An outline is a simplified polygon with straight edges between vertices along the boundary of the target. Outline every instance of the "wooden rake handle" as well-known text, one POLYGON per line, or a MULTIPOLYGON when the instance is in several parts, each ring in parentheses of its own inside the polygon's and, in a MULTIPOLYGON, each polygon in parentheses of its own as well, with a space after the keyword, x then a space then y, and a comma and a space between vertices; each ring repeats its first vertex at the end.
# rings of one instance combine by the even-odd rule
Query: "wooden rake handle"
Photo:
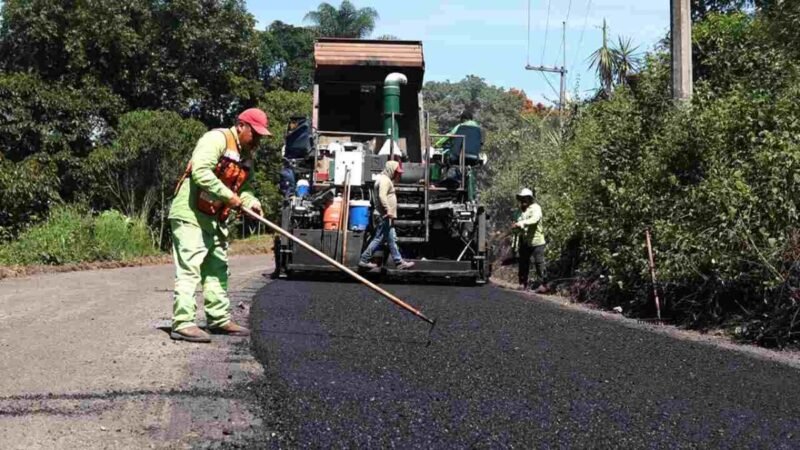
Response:
POLYGON ((242 206, 241 210, 251 217, 263 223, 274 231, 279 233, 322 259, 329 264, 339 269, 386 298, 402 308, 428 323, 434 325, 435 321, 426 317, 419 309, 415 308, 389 292, 371 282, 362 276, 305 242, 299 239, 290 233, 248 208, 242 206))

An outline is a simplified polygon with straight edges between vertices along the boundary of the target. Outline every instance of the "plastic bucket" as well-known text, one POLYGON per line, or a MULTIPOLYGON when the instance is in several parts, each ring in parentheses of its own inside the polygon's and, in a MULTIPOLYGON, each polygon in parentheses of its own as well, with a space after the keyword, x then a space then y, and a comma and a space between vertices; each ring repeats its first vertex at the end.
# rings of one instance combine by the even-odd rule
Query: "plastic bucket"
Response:
POLYGON ((356 230, 361 231, 367 228, 369 221, 369 216, 370 202, 365 200, 355 200, 350 202, 349 215, 349 226, 350 230, 356 230))
POLYGON ((297 182, 296 189, 296 195, 299 197, 304 197, 309 194, 310 189, 309 182, 306 180, 302 179, 297 182))

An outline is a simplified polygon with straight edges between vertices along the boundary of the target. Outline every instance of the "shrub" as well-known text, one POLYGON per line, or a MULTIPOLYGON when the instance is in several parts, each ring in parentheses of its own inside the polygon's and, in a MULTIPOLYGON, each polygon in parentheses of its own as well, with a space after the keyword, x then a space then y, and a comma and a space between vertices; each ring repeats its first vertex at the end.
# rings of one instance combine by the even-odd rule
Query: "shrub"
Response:
POLYGON ((60 198, 58 192, 59 181, 55 165, 46 161, 46 159, 30 158, 23 162, 16 163, 2 158, 0 153, 0 241, 13 239, 28 225, 38 223, 46 219, 50 206, 60 203, 60 198))
POLYGON ((572 280, 570 291, 576 299, 606 306, 622 306, 626 314, 651 317, 655 314, 644 237, 646 227, 652 231, 663 310, 680 324, 696 327, 721 326, 730 328, 741 338, 764 345, 781 346, 800 343, 800 229, 798 225, 800 200, 800 107, 795 99, 800 95, 800 69, 787 52, 773 44, 760 17, 738 13, 725 16, 710 16, 696 27, 694 36, 697 83, 693 102, 676 108, 670 99, 668 54, 656 52, 649 57, 633 88, 619 86, 609 98, 591 100, 577 107, 563 135, 553 140, 547 132, 536 134, 536 127, 511 127, 496 139, 507 156, 497 164, 483 197, 501 227, 507 226, 509 213, 513 208, 513 191, 523 186, 535 186, 544 212, 544 224, 552 277, 572 280))
POLYGON ((154 246, 150 231, 141 219, 130 219, 119 212, 114 210, 104 212, 94 220, 94 238, 96 242, 97 259, 110 260, 127 260, 138 257, 156 254, 157 250, 154 246))
POLYGON ((95 149, 83 163, 88 184, 95 187, 89 192, 94 205, 99 209, 112 208, 123 212, 131 217, 142 217, 157 231, 158 245, 166 244, 164 239, 168 233, 167 216, 175 184, 185 168, 196 142, 206 131, 205 125, 195 120, 183 119, 175 112, 139 110, 127 113, 120 118, 116 137, 112 144, 95 149))
POLYGON ((46 221, 31 228, 20 235, 19 239, 0 247, 0 264, 9 265, 30 265, 35 264, 56 265, 103 260, 128 260, 136 257, 152 255, 159 252, 153 243, 150 231, 143 221, 129 219, 117 211, 106 211, 96 218, 83 208, 72 205, 55 207, 46 221))
POLYGON ((5 247, 0 257, 4 264, 19 264, 23 265, 36 264, 58 265, 93 260, 95 254, 94 243, 92 237, 92 217, 76 206, 61 206, 53 209, 48 219, 44 222, 29 229, 21 234, 18 240, 5 247))
POLYGON ((740 337, 766 345, 782 346, 799 341, 800 323, 797 319, 800 279, 796 262, 800 189, 800 110, 795 100, 800 91, 797 68, 787 63, 780 82, 765 83, 749 67, 760 57, 740 50, 744 48, 771 56, 775 51, 760 30, 760 21, 738 14, 727 17, 712 16, 697 28, 696 40, 699 77, 693 102, 678 109, 670 105, 666 58, 651 55, 634 91, 620 87, 610 98, 584 104, 570 123, 561 151, 540 159, 538 178, 543 181, 540 191, 551 250, 562 252, 577 241, 581 260, 574 267, 580 280, 574 287, 576 297, 608 306, 620 306, 632 315, 654 315, 644 240, 644 228, 652 229, 662 296, 670 315, 680 323, 696 327, 723 325, 737 330, 740 337))

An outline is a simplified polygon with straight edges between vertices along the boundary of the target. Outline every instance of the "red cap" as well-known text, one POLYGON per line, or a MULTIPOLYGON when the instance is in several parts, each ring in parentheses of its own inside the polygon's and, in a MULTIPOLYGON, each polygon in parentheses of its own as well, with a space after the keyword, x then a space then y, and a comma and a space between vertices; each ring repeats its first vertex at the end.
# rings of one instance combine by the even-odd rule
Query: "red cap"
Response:
POLYGON ((238 120, 248 124, 258 134, 264 136, 272 136, 268 129, 269 121, 267 114, 263 111, 257 108, 251 108, 244 111, 238 116, 238 120))

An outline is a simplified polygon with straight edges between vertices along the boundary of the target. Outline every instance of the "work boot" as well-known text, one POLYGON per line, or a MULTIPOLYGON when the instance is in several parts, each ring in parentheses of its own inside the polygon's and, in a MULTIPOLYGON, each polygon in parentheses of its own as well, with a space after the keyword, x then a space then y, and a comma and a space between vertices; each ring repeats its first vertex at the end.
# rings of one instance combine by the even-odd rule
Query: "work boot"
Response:
POLYGON ((378 267, 376 263, 360 261, 358 264, 358 267, 363 269, 372 270, 378 267))
POLYGON ((409 269, 415 265, 415 263, 410 261, 405 261, 405 260, 396 264, 396 268, 399 270, 405 270, 409 269))
POLYGON ((170 336, 172 340, 181 340, 198 343, 207 343, 211 342, 210 335, 198 327, 193 325, 176 331, 175 330, 171 331, 170 336))
POLYGON ((219 334, 231 336, 250 336, 250 330, 237 324, 233 321, 229 321, 229 322, 222 326, 213 328, 209 327, 209 332, 212 334, 219 334))
POLYGON ((549 293, 549 289, 547 285, 543 283, 534 290, 534 293, 541 294, 545 294, 549 293))

